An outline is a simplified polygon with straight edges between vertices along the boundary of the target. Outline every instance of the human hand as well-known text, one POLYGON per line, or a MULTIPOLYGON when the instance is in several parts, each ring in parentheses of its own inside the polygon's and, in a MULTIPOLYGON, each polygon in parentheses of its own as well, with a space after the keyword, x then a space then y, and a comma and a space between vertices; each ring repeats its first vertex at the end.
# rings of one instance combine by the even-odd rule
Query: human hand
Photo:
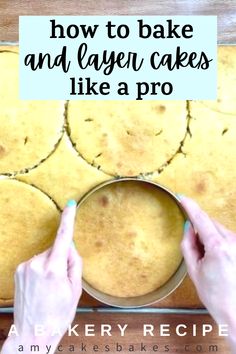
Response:
POLYGON ((188 220, 185 225, 184 237, 182 243, 182 249, 189 274, 195 285, 199 296, 201 300, 215 320, 220 324, 227 324, 229 327, 230 335, 236 339, 236 321, 235 317, 236 309, 236 234, 229 230, 219 223, 212 219, 191 199, 181 196, 180 199, 189 216, 191 223, 188 220))
POLYGON ((76 210, 76 202, 70 201, 62 214, 61 221, 54 244, 52 248, 34 257, 28 261, 19 265, 15 274, 15 290, 14 313, 14 321, 19 337, 9 337, 3 348, 2 354, 16 352, 17 344, 25 346, 35 344, 41 346, 50 345, 55 348, 58 344, 71 323, 75 315, 78 302, 82 292, 82 261, 75 248, 72 240, 73 236, 74 222, 76 210), (44 333, 41 337, 35 337, 35 326, 41 325, 44 333), (56 336, 52 336, 56 329, 60 332, 56 336))

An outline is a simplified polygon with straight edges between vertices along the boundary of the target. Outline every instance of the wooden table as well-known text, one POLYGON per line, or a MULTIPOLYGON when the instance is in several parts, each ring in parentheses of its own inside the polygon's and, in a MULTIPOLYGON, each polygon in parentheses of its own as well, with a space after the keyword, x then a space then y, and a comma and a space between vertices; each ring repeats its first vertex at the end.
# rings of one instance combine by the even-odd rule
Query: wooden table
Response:
POLYGON ((40 0, 36 1, 32 0, 0 0, 0 40, 11 41, 18 41, 18 16, 21 15, 168 15, 218 15, 218 41, 221 43, 236 43, 236 0, 226 0, 222 1, 216 0, 172 0, 168 1, 162 0, 98 0, 94 1, 90 0, 50 0, 52 1, 40 0))
MULTIPOLYGON (((214 350, 213 346, 217 346, 217 353, 229 353, 224 339, 220 338, 217 333, 217 329, 209 315, 203 314, 198 315, 130 313, 81 313, 77 314, 75 321, 82 327, 86 324, 95 324, 96 337, 86 337, 82 334, 78 337, 65 337, 63 341, 64 353, 69 353, 69 345, 75 345, 76 353, 81 352, 81 343, 87 344, 87 352, 94 352, 93 345, 98 345, 101 353, 105 343, 111 346, 111 353, 116 353, 115 348, 116 342, 123 346, 123 353, 127 353, 130 345, 135 344, 135 353, 141 352, 140 346, 142 342, 147 345, 147 352, 151 353, 155 350, 159 353, 166 353, 165 345, 169 346, 169 353, 208 353, 214 350), (199 334, 195 337, 179 337, 173 334, 169 337, 142 337, 142 327, 144 323, 158 324, 170 324, 171 331, 181 322, 189 327, 196 323, 199 329, 204 322, 214 325, 214 331, 208 336, 204 337, 199 334), (113 336, 104 338, 99 335, 100 323, 110 324, 113 329, 113 336), (117 328, 118 323, 122 324, 127 323, 129 330, 125 337, 120 337, 117 328), (187 345, 186 350, 183 348, 187 345)), ((203 0, 184 1, 128 0, 111 1, 99 0, 94 1, 62 0, 51 1, 39 0, 0 0, 0 41, 18 41, 18 15, 25 15, 218 15, 218 43, 236 43, 236 1, 232 0, 219 1, 211 0, 207 1, 203 0)), ((181 307, 185 306, 195 308, 201 306, 196 294, 193 290, 190 280, 188 278, 180 289, 179 289, 162 303, 163 307, 177 306, 181 307)), ((12 321, 12 314, 0 314, 0 346, 5 339, 12 321)), ((100 307, 100 304, 84 295, 81 301, 82 306, 92 305, 100 307)))

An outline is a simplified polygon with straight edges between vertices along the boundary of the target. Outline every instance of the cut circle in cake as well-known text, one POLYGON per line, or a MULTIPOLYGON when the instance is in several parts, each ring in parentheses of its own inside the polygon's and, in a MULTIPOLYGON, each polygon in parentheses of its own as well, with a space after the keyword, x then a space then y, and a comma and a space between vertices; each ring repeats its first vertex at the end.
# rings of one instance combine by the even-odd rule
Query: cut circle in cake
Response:
POLYGON ((37 165, 49 155, 54 149, 62 134, 64 122, 64 102, 58 101, 38 101, 20 100, 19 95, 19 79, 18 75, 19 67, 19 56, 15 48, 6 50, 0 47, 0 76, 1 80, 0 89, 0 161, 0 174, 12 174, 32 168, 37 165))
POLYGON ((182 258, 180 247, 184 218, 176 203, 167 193, 152 185, 139 181, 121 181, 104 186, 91 194, 78 208, 75 225, 74 240, 83 259, 83 279, 95 289, 109 295, 120 297, 132 297, 141 296, 156 290, 166 283, 177 270, 181 262, 182 258))
POLYGON ((126 176, 134 176, 149 173, 157 170, 167 163, 176 153, 185 137, 187 125, 186 101, 126 101, 122 102, 118 101, 70 101, 68 105, 67 115, 70 137, 76 150, 81 154, 83 158, 91 164, 98 167, 103 171, 111 175, 126 176))
POLYGON ((234 167, 236 163, 236 143, 235 139, 236 133, 236 117, 218 112, 207 107, 197 102, 190 102, 190 109, 192 118, 189 126, 190 134, 185 141, 183 148, 183 154, 178 154, 175 158, 164 170, 161 174, 152 174, 151 179, 156 182, 161 183, 175 192, 185 195, 196 200, 205 211, 213 218, 220 222, 231 230, 236 231, 235 208, 236 195, 234 186, 236 177, 236 170, 234 167))
POLYGON ((14 292, 14 273, 18 265, 23 262, 28 260, 33 256, 42 252, 51 246, 56 234, 57 229, 59 222, 60 213, 55 204, 50 198, 38 189, 27 184, 13 179, 1 179, 0 182, 0 247, 0 303, 13 302, 14 292))
POLYGON ((73 147, 69 138, 65 133, 52 155, 37 167, 26 173, 17 176, 18 179, 30 184, 34 185, 49 195, 57 204, 62 209, 63 209, 67 201, 71 199, 79 200, 89 189, 102 182, 111 178, 112 177, 108 175, 87 163, 83 158, 81 158, 73 147))

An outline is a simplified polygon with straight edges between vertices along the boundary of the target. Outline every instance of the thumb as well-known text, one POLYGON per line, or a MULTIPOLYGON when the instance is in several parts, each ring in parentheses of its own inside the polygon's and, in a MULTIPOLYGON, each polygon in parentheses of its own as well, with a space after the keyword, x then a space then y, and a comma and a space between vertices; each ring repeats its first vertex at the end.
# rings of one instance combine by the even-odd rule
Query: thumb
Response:
POLYGON ((188 272, 191 278, 195 278, 196 273, 199 259, 201 258, 201 255, 198 248, 198 243, 197 236, 192 225, 189 221, 186 221, 184 227, 184 236, 181 245, 182 252, 184 257, 188 272))

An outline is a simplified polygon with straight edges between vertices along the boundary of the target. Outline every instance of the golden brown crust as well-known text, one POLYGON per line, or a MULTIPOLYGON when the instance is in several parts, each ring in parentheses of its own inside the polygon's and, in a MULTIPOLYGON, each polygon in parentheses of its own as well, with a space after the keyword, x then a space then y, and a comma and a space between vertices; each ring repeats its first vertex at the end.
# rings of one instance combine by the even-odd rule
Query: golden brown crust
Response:
POLYGON ((6 52, 4 51, 10 52, 19 53, 19 46, 13 45, 0 45, 0 52, 6 52))
POLYGON ((58 204, 61 209, 63 209, 67 201, 71 199, 79 200, 89 189, 102 182, 111 178, 112 177, 100 171, 95 167, 92 166, 79 156, 73 147, 67 135, 64 135, 62 139, 53 154, 36 168, 32 170, 28 173, 16 176, 18 179, 38 187, 52 197, 53 200, 58 204))
POLYGON ((11 299, 1 299, 0 297, 0 308, 5 307, 12 307, 14 303, 14 299, 13 298, 11 299))
POLYGON ((90 163, 100 167, 105 172, 112 175, 131 176, 148 173, 157 170, 175 155, 176 151, 178 150, 185 135, 187 123, 187 118, 186 103, 183 101, 125 101, 121 103, 120 101, 70 101, 68 107, 68 121, 70 129, 71 138, 79 153, 90 163))
POLYGON ((12 174, 36 166, 52 152, 61 136, 64 122, 64 103, 59 101, 31 101, 19 99, 18 76, 18 56, 11 51, 2 51, 0 54, 0 74, 1 78, 0 93, 0 127, 0 174, 12 174))

